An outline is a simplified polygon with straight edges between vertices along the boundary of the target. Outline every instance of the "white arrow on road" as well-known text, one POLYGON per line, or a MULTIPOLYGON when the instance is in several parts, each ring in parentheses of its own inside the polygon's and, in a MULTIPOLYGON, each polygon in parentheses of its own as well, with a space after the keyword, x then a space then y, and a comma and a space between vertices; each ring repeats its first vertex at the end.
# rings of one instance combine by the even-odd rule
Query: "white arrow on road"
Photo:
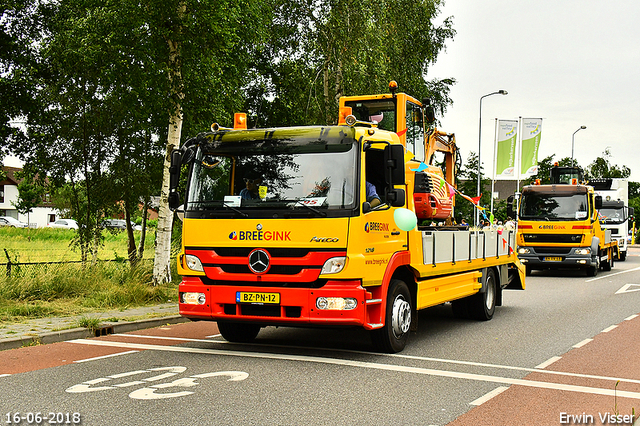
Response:
POLYGON ((640 284, 626 284, 615 293, 615 294, 628 293, 638 291, 640 291, 640 284))

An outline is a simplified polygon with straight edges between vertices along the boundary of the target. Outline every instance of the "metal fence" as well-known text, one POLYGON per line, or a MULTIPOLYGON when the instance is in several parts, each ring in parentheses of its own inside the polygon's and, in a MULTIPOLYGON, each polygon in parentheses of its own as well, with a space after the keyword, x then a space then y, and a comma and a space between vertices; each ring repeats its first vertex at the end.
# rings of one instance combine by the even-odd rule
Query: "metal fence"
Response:
MULTIPOLYGON (((105 260, 89 261, 85 262, 79 261, 47 262, 15 262, 9 261, 4 263, 0 263, 0 275, 4 270, 7 277, 31 277, 43 274, 49 272, 55 272, 55 269, 63 268, 75 267, 79 269, 97 266, 114 272, 124 267, 128 267, 129 263, 128 259, 115 259, 113 260, 105 260)), ((144 263, 153 261, 151 259, 144 259, 140 261, 144 263)))

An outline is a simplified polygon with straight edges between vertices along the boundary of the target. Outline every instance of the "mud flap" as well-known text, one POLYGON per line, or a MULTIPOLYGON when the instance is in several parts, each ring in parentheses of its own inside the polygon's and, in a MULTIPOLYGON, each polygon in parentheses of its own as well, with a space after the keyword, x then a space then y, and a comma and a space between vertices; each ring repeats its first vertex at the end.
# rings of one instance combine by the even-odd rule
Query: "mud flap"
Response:
POLYGON ((525 290, 525 266, 518 262, 508 265, 508 283, 505 289, 516 290, 525 290))

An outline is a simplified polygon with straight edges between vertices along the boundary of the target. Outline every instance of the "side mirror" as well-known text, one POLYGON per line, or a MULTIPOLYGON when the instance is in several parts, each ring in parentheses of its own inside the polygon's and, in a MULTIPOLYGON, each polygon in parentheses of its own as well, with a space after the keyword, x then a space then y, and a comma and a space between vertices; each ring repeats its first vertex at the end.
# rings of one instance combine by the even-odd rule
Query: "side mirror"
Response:
POLYGON ((515 212, 513 206, 514 196, 512 195, 507 198, 507 216, 509 216, 513 218, 515 217, 515 212))
POLYGON ((179 183, 181 164, 182 166, 182 152, 178 149, 174 149, 171 154, 171 164, 169 170, 170 177, 168 201, 169 207, 174 212, 178 207, 180 203, 179 193, 178 195, 177 188, 179 183))
POLYGON ((393 207, 404 207, 405 203, 405 193, 404 189, 395 189, 387 191, 386 195, 386 199, 387 203, 393 207))
POLYGON ((387 170, 386 177, 386 183, 392 187, 395 185, 405 185, 404 149, 404 147, 400 145, 388 145, 385 147, 384 154, 385 166, 387 170))
POLYGON ((435 110, 432 104, 432 100, 429 98, 425 98, 421 101, 424 106, 424 115, 426 122, 430 124, 434 122, 435 122, 435 110))
POLYGON ((595 208, 596 210, 600 210, 602 207, 602 196, 598 195, 596 195, 595 198, 595 208))

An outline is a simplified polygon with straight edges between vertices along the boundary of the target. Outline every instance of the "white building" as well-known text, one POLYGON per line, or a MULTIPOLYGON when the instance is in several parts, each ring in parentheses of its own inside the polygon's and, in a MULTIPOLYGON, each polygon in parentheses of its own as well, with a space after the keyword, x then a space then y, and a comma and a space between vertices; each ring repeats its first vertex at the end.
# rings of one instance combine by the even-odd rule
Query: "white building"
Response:
POLYGON ((30 227, 45 227, 48 223, 53 222, 59 218, 59 213, 46 197, 41 204, 34 208, 30 214, 20 214, 12 203, 16 203, 18 199, 18 190, 17 185, 22 181, 14 175, 22 169, 15 167, 3 167, 2 169, 8 177, 4 180, 0 181, 0 216, 11 216, 23 222, 28 223, 30 227))

